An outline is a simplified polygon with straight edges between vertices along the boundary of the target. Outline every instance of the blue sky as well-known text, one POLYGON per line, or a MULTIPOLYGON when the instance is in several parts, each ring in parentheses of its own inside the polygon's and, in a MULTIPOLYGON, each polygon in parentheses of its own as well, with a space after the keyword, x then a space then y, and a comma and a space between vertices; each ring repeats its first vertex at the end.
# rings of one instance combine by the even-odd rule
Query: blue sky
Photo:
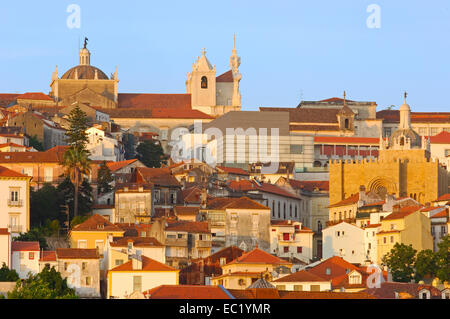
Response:
POLYGON ((211 63, 216 65, 218 75, 228 70, 232 46, 232 34, 236 33, 237 50, 242 62, 240 70, 243 76, 241 84, 243 110, 254 110, 261 106, 296 106, 300 100, 318 100, 341 95, 345 89, 350 100, 377 101, 380 109, 402 103, 403 90, 409 93, 408 102, 414 111, 450 111, 446 93, 450 87, 450 2, 446 0, 424 1, 382 0, 254 1, 75 1, 17 1, 0 2, 0 92, 7 93, 40 91, 48 93, 52 72, 57 64, 60 76, 69 68, 78 64, 78 48, 84 37, 88 37, 92 64, 100 68, 108 75, 118 66, 120 92, 184 93, 186 76, 204 46, 211 63), (365 22, 370 14, 366 10, 371 3, 381 7, 381 29, 369 29, 365 22), (69 4, 78 4, 81 9, 81 28, 67 28, 66 21, 70 14, 66 10, 69 4))

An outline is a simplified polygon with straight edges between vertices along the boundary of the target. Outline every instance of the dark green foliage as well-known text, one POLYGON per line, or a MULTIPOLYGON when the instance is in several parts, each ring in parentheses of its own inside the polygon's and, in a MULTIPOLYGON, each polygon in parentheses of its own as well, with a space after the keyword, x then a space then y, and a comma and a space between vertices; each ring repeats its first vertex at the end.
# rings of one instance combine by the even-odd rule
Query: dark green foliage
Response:
POLYGON ((137 158, 145 165, 148 167, 161 167, 161 165, 166 163, 167 159, 160 144, 146 140, 148 141, 141 142, 138 146, 136 150, 137 154, 137 158))
POLYGON ((98 184, 98 194, 104 194, 112 191, 112 187, 111 184, 114 180, 112 176, 111 172, 109 168, 106 164, 106 160, 105 162, 104 160, 99 169, 98 174, 97 180, 98 184))
POLYGON ((135 137, 134 135, 129 133, 125 133, 123 136, 122 141, 124 145, 125 154, 124 155, 125 159, 127 160, 136 158, 136 155, 134 147, 135 143, 135 137))
POLYGON ((1 268, 0 269, 0 282, 13 282, 19 280, 19 277, 16 271, 7 267, 5 263, 3 263, 1 268))
POLYGON ((31 188, 30 195, 30 217, 31 227, 42 227, 47 220, 53 220, 58 219, 59 221, 61 217, 60 210, 60 201, 61 203, 60 194, 55 186, 45 183, 43 187, 36 191, 31 188))
POLYGON ((53 266, 51 270, 48 264, 41 272, 35 275, 30 274, 23 282, 18 281, 15 289, 7 294, 8 299, 73 299, 77 298, 75 291, 67 286, 67 280, 62 278, 60 273, 55 270, 53 266))
POLYGON ((70 228, 72 229, 77 225, 82 223, 87 220, 90 216, 77 216, 73 218, 70 222, 70 228))
MULTIPOLYGON (((84 179, 79 188, 78 205, 78 215, 85 215, 90 212, 91 212, 93 203, 92 187, 88 181, 84 179)), ((57 189, 62 199, 62 203, 66 203, 69 207, 70 219, 74 218, 74 196, 75 188, 69 178, 66 178, 62 183, 58 185, 57 189)), ((66 218, 66 216, 63 217, 66 218)))
POLYGON ((78 105, 70 112, 68 117, 69 127, 66 133, 66 141, 70 147, 70 148, 80 150, 85 150, 88 142, 88 136, 86 130, 88 127, 88 121, 86 113, 80 109, 78 105))
POLYGON ((12 239, 15 241, 38 241, 41 249, 45 249, 48 247, 46 241, 45 236, 48 236, 43 229, 36 228, 32 228, 31 230, 26 233, 22 233, 18 236, 12 239))
POLYGON ((415 281, 417 282, 423 279, 428 278, 433 278, 436 274, 438 269, 437 260, 437 256, 432 250, 428 249, 427 250, 423 250, 418 253, 416 257, 415 266, 416 271, 415 276, 415 281))
POLYGON ((392 274, 394 281, 401 282, 411 282, 414 271, 414 266, 416 251, 411 245, 407 246, 408 245, 396 243, 393 249, 382 258, 382 264, 388 267, 392 274))
POLYGON ((438 243, 438 251, 436 252, 437 266, 437 272, 436 274, 442 283, 445 281, 450 282, 450 235, 447 235, 442 238, 440 243, 438 243))
POLYGON ((34 148, 38 151, 44 151, 44 149, 43 145, 38 139, 36 135, 29 137, 29 146, 34 148))

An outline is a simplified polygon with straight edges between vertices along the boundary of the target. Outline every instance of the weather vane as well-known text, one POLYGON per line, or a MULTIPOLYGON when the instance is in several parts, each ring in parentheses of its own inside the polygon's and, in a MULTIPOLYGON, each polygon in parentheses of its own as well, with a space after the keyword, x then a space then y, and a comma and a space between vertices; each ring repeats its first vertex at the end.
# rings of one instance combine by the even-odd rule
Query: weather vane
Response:
POLYGON ((89 38, 85 37, 84 42, 84 48, 86 49, 88 41, 88 39, 89 38))

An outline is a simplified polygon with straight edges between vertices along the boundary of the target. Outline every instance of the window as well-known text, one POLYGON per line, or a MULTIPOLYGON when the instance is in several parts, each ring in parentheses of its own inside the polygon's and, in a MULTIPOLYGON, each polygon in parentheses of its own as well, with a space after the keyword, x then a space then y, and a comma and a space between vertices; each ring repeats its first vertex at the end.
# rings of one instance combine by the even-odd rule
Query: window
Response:
POLYGON ((86 240, 78 240, 78 248, 87 248, 87 244, 86 240))
POLYGON ((203 76, 201 79, 201 88, 203 89, 207 89, 208 85, 208 81, 206 76, 203 76))
POLYGON ((390 236, 390 243, 394 243, 394 236, 390 236))
POLYGON ((82 270, 86 270, 87 268, 87 262, 82 262, 82 270))
POLYGON ((384 136, 386 137, 390 137, 391 135, 391 128, 384 128, 384 136))
POLYGON ((279 290, 286 290, 286 286, 284 285, 278 285, 275 287, 279 290))
POLYGON ((283 239, 284 241, 288 241, 290 237, 290 234, 288 233, 283 233, 283 239))
POLYGON ((133 276, 133 292, 136 291, 141 292, 142 288, 142 276, 133 276))
POLYGON ((68 263, 66 262, 64 262, 64 270, 67 271, 68 267, 68 263))
POLYGON ((320 285, 311 285, 310 287, 310 291, 314 291, 315 292, 320 291, 320 285))
POLYGON ((241 286, 245 286, 246 283, 244 279, 239 279, 238 284, 241 286))
POLYGON ((450 149, 446 149, 445 151, 445 155, 446 157, 450 156, 450 149))
POLYGON ((383 243, 386 244, 387 242, 387 238, 385 237, 383 237, 383 243))
POLYGON ((298 246, 297 249, 297 253, 302 253, 302 246, 298 246))
POLYGON ((52 182, 53 178, 53 168, 44 168, 44 181, 47 182, 52 182))
POLYGON ((301 285, 294 285, 294 291, 303 291, 303 286, 301 285))
POLYGON ((29 252, 29 260, 34 260, 34 252, 29 252))
POLYGON ((302 154, 303 152, 303 145, 299 145, 291 144, 290 147, 290 153, 293 154, 302 154))
POLYGON ((326 272, 325 270, 326 275, 331 275, 331 269, 330 268, 326 268, 326 272))
POLYGON ((349 129, 349 119, 345 119, 344 123, 345 129, 349 129))
POLYGON ((90 286, 91 284, 91 277, 87 276, 85 279, 85 284, 86 286, 90 286))
POLYGON ((116 267, 117 266, 122 265, 124 261, 121 259, 116 259, 115 262, 116 267))
POLYGON ((353 274, 349 276, 349 283, 352 284, 361 284, 361 276, 358 274, 353 274))
POLYGON ((284 246, 283 249, 284 253, 288 253, 289 251, 289 246, 284 246))

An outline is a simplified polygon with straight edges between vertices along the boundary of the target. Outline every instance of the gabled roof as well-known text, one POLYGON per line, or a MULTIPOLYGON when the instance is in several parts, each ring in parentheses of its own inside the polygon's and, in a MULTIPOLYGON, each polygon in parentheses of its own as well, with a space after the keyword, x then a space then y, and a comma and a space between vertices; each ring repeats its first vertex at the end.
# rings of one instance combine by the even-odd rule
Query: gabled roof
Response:
POLYGON ((401 219, 402 219, 410 215, 415 212, 419 211, 423 206, 407 206, 405 207, 401 207, 399 211, 395 212, 392 213, 385 217, 384 218, 382 221, 388 220, 401 219))
POLYGON ((109 168, 111 172, 114 172, 135 162, 138 160, 136 159, 129 159, 131 160, 127 160, 116 162, 107 162, 106 164, 108 168, 109 168))
POLYGON ((165 168, 157 168, 137 167, 136 170, 137 181, 139 182, 144 181, 148 183, 151 183, 156 185, 163 186, 181 187, 181 185, 175 177, 171 173, 169 169, 165 168))
POLYGON ((0 152, 0 163, 61 163, 63 158, 64 153, 69 146, 57 146, 44 152, 0 152))
POLYGON ((103 217, 101 215, 95 214, 88 219, 82 223, 75 226, 72 230, 73 231, 99 231, 103 232, 107 231, 108 232, 112 231, 117 232, 122 232, 123 230, 117 226, 113 224, 103 217))
POLYGON ((58 259, 98 259, 100 258, 99 253, 97 249, 72 248, 57 248, 56 250, 56 254, 58 259))
POLYGON ((136 270, 138 269, 133 269, 132 260, 129 260, 129 261, 110 270, 108 270, 112 272, 119 271, 138 271, 136 272, 143 271, 178 271, 177 269, 161 263, 155 260, 142 255, 140 257, 142 260, 142 269, 136 270))
POLYGON ((351 195, 351 196, 344 199, 336 203, 329 206, 330 208, 333 207, 345 206, 355 204, 359 201, 359 193, 358 193, 351 195))
POLYGON ((259 191, 273 194, 281 196, 299 199, 298 196, 286 190, 282 187, 273 184, 262 182, 257 182, 253 180, 249 181, 250 180, 243 180, 239 181, 231 181, 228 185, 228 187, 235 191, 259 191))
POLYGON ((249 176, 250 174, 246 171, 240 168, 231 167, 221 166, 217 166, 216 168, 225 172, 225 173, 239 175, 249 176))
POLYGON ((398 292, 399 298, 407 298, 419 298, 419 292, 423 289, 428 289, 430 292, 432 298, 441 298, 441 294, 440 290, 433 286, 414 283, 388 282, 382 282, 379 288, 367 288, 362 292, 367 293, 381 299, 395 299, 398 292))
POLYGON ((41 253, 41 257, 39 261, 45 262, 46 261, 57 261, 56 251, 42 251, 41 253))
POLYGON ((198 110, 192 109, 159 108, 155 108, 150 109, 132 108, 106 109, 104 109, 104 113, 106 113, 112 118, 142 118, 149 119, 147 118, 176 119, 201 119, 199 120, 215 119, 209 115, 198 110))
POLYGON ((53 101, 53 99, 49 96, 41 92, 28 92, 17 96, 16 99, 23 99, 36 100, 40 100, 53 101))
POLYGON ((12 93, 1 93, 0 96, 0 107, 5 107, 7 106, 15 100, 20 94, 12 93))
POLYGON ((161 247, 165 246, 156 239, 157 238, 151 237, 141 237, 135 236, 133 237, 115 237, 111 243, 110 244, 111 247, 127 247, 129 242, 132 242, 134 247, 161 247))
POLYGON ((334 278, 338 278, 343 275, 345 275, 350 271, 355 270, 361 273, 361 270, 356 266, 346 261, 342 257, 334 256, 323 261, 317 265, 306 270, 307 271, 324 279, 328 280, 332 280, 332 284, 334 278), (327 274, 327 269, 329 269, 331 273, 327 274))
MULTIPOLYGON (((0 167, 0 177, 28 177, 28 176, 17 172, 9 169, 5 167, 1 166, 0 167)), ((29 178, 31 178, 30 176, 29 178)))
POLYGON ((329 280, 324 279, 321 277, 310 272, 303 270, 301 270, 273 281, 273 282, 277 283, 278 282, 328 282, 329 280))
POLYGON ((258 248, 256 248, 251 251, 246 253, 235 259, 226 265, 235 264, 263 264, 284 265, 290 265, 292 264, 282 259, 268 253, 258 248))
POLYGON ((167 225, 165 229, 167 231, 184 231, 190 233, 210 233, 209 225, 208 222, 188 221, 180 220, 178 221, 167 221, 167 225))
MULTIPOLYGON (((411 123, 450 123, 450 112, 411 112, 411 123)), ((388 123, 400 123, 400 114, 399 110, 381 110, 383 111, 378 111, 376 115, 377 119, 383 119, 383 122, 388 123)))
POLYGON ((437 198, 434 202, 441 201, 450 201, 450 193, 446 193, 448 194, 444 194, 437 198))
POLYGON ((430 143, 433 144, 450 144, 450 132, 444 131, 442 131, 442 132, 434 136, 431 136, 430 139, 430 143))
POLYGON ((230 70, 216 77, 216 82, 233 82, 233 75, 232 70, 230 70))
POLYGON ((175 206, 174 209, 176 215, 182 215, 184 216, 189 215, 187 216, 193 215, 197 215, 200 209, 200 207, 184 206, 175 206))
POLYGON ((118 104, 119 108, 129 108, 148 109, 156 107, 168 107, 176 109, 180 108, 184 109, 187 108, 191 109, 191 94, 161 94, 139 93, 118 93, 118 104))
POLYGON ((311 192, 316 190, 323 191, 329 191, 329 181, 301 181, 293 179, 289 179, 288 181, 291 187, 296 188, 294 189, 299 189, 311 192))
POLYGON ((14 251, 40 251, 40 246, 38 241, 12 241, 11 246, 11 250, 14 251))
POLYGON ((255 201, 245 196, 238 198, 231 198, 227 197, 213 198, 207 202, 207 209, 247 209, 270 210, 270 208, 255 201))
POLYGON ((212 286, 190 285, 162 285, 143 292, 144 296, 149 299, 215 299, 232 299, 232 296, 226 292, 226 290, 220 286, 212 286))

